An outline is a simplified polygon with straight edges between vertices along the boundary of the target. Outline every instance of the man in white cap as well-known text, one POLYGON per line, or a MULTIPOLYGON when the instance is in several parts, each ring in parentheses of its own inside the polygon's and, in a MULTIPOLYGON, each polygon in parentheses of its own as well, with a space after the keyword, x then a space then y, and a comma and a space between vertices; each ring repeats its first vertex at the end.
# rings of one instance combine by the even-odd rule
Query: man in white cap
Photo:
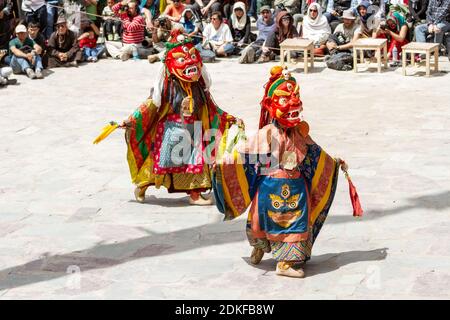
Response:
POLYGON ((357 28, 355 21, 356 18, 354 14, 352 9, 344 10, 342 17, 343 23, 340 23, 335 29, 332 35, 330 35, 326 44, 327 48, 331 54, 339 52, 348 51, 352 50, 353 44, 353 40, 355 31, 357 28))
POLYGON ((14 73, 25 73, 31 79, 39 79, 43 78, 42 69, 43 71, 42 61, 40 55, 42 51, 41 47, 28 37, 27 29, 24 25, 20 24, 15 28, 16 37, 9 42, 9 48, 10 52, 9 63, 14 73))

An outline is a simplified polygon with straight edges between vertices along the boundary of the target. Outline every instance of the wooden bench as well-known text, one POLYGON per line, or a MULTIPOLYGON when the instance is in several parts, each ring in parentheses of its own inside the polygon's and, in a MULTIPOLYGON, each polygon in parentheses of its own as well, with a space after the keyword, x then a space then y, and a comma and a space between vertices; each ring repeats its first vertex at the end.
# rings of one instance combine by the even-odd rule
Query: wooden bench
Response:
POLYGON ((430 76, 430 65, 431 55, 433 51, 434 57, 434 71, 438 73, 438 59, 439 43, 428 43, 412 42, 402 46, 402 72, 404 76, 406 76, 407 58, 407 54, 410 54, 411 65, 414 65, 415 54, 426 54, 426 76, 430 76))
POLYGON ((382 49, 383 51, 384 68, 387 68, 387 40, 383 39, 363 38, 364 39, 359 39, 355 42, 353 46, 353 50, 354 72, 358 72, 358 49, 359 51, 360 62, 363 63, 364 61, 364 51, 375 51, 375 55, 377 60, 377 67, 379 74, 381 71, 381 63, 382 59, 381 54, 382 49))
POLYGON ((283 41, 280 45, 280 63, 284 67, 285 53, 287 53, 287 63, 291 63, 291 51, 303 51, 304 55, 304 74, 308 73, 308 59, 311 65, 311 68, 314 68, 314 45, 312 40, 296 38, 297 39, 287 39, 283 41), (309 50, 309 56, 307 55, 309 50))

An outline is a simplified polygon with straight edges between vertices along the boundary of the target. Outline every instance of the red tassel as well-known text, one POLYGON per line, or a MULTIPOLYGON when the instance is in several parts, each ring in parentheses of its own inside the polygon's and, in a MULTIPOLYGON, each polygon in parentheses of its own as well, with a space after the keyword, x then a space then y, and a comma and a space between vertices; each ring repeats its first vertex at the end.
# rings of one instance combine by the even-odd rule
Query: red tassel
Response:
POLYGON ((363 210, 360 203, 358 194, 355 187, 352 182, 349 176, 347 174, 347 179, 349 186, 349 192, 351 201, 353 208, 353 216, 357 217, 361 217, 363 214, 363 210))
POLYGON ((338 161, 341 169, 344 173, 349 185, 349 189, 350 199, 352 204, 353 210, 353 216, 356 217, 362 217, 363 213, 363 210, 360 203, 358 194, 355 187, 352 182, 348 173, 348 166, 345 162, 344 160, 338 158, 338 161))

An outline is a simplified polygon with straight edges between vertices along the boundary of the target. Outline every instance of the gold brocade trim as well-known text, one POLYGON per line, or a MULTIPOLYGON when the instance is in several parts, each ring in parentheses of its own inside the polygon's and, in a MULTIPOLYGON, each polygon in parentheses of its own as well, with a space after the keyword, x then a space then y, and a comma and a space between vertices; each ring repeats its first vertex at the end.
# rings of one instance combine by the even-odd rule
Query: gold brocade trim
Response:
POLYGON ((176 173, 172 174, 172 178, 173 186, 175 190, 191 190, 204 188, 209 190, 211 187, 211 180, 209 170, 206 164, 202 173, 198 174, 184 173, 176 173))

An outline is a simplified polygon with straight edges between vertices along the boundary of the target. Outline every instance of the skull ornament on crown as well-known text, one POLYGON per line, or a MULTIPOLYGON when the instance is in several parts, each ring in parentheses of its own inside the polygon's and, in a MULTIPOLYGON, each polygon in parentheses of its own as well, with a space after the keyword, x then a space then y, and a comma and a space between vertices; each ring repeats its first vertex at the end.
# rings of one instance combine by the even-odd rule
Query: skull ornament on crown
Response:
POLYGON ((301 117, 302 107, 302 102, 300 99, 299 87, 295 79, 287 69, 280 66, 276 66, 271 69, 271 75, 270 79, 265 86, 265 94, 261 104, 262 108, 266 110, 271 117, 266 119, 266 123, 270 118, 276 120, 281 127, 291 128, 299 125, 302 121, 301 117))
POLYGON ((189 82, 196 82, 201 78, 202 60, 198 51, 189 38, 185 37, 180 30, 173 30, 169 41, 165 45, 167 50, 165 55, 164 62, 169 73, 174 75, 182 81, 189 82))

